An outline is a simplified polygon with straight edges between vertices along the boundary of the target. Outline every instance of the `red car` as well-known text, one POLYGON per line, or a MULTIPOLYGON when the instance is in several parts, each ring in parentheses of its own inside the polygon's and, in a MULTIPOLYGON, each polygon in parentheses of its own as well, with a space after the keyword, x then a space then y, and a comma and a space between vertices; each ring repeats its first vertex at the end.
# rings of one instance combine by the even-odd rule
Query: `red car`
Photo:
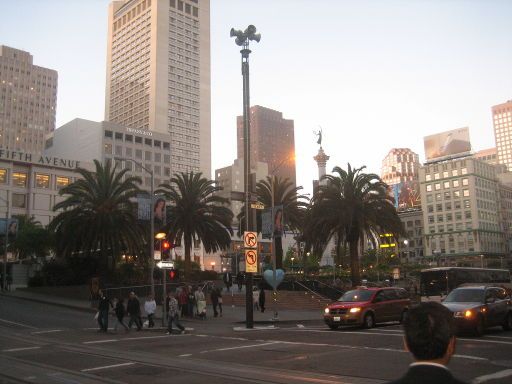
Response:
POLYGON ((390 287, 388 288, 371 288, 361 287, 354 290, 348 291, 336 302, 329 304, 324 311, 324 322, 332 329, 336 329, 342 325, 357 325, 367 328, 371 328, 377 323, 393 321, 402 321, 410 305, 410 300, 408 292, 401 288, 390 287))

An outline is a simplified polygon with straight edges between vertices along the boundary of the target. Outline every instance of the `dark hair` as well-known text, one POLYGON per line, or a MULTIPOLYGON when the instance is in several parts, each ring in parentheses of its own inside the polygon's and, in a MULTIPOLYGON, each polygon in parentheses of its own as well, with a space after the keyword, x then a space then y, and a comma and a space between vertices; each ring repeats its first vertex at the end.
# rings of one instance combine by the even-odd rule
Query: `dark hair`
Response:
POLYGON ((404 322, 404 330, 407 345, 410 351, 417 360, 432 360, 439 359, 445 356, 447 351, 448 346, 455 333, 453 317, 451 311, 439 303, 433 302, 428 302, 417 305, 411 308, 408 312, 404 322))

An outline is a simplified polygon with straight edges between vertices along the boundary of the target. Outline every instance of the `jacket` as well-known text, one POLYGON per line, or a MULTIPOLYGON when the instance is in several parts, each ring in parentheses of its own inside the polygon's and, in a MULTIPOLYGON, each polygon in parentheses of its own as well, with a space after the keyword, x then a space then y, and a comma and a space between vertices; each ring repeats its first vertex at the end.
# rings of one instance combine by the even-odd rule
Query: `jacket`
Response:
POLYGON ((128 300, 127 309, 128 314, 132 316, 139 316, 140 314, 140 305, 139 300, 135 297, 133 298, 131 298, 128 300))
POLYGON ((110 301, 107 297, 104 296, 99 299, 98 310, 101 311, 108 311, 112 305, 110 301))
POLYGON ((125 309, 123 303, 120 301, 118 301, 115 307, 115 311, 116 317, 121 318, 123 318, 125 314, 125 309))
POLYGON ((455 378, 448 369, 428 364, 411 365, 405 375, 399 379, 387 384, 441 384, 439 383, 448 384, 465 384, 464 382, 455 378))
POLYGON ((172 318, 177 316, 178 314, 178 302, 175 298, 171 298, 169 301, 169 303, 168 316, 172 318))
POLYGON ((153 300, 145 301, 144 308, 146 314, 154 314, 156 310, 156 303, 154 299, 153 300))

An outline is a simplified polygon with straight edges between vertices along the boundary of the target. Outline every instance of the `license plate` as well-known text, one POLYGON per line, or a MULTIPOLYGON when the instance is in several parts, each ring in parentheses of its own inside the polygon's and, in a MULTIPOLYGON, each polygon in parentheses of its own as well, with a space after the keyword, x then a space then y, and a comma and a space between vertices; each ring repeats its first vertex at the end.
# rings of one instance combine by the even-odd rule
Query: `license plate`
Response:
POLYGON ((338 322, 342 321, 341 320, 341 317, 339 316, 335 316, 334 318, 333 316, 333 321, 338 322))

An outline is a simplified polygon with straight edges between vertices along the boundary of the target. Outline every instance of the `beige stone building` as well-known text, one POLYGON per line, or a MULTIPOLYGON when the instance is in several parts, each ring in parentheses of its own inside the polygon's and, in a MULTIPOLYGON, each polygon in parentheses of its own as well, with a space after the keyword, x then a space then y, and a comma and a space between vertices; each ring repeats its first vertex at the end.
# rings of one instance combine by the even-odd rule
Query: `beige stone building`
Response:
POLYGON ((11 150, 38 153, 44 149, 46 135, 55 129, 57 96, 57 83, 58 79, 57 71, 34 65, 32 55, 24 51, 0 45, 0 148, 11 150))
POLYGON ((505 223, 504 218, 509 218, 512 206, 510 203, 511 191, 499 182, 498 174, 500 168, 474 158, 467 157, 427 165, 420 168, 419 173, 421 188, 421 199, 423 203, 425 238, 425 256, 433 259, 441 259, 444 265, 486 265, 491 260, 509 256, 508 233, 504 230, 505 223))
POLYGON ((510 172, 512 169, 512 100, 510 100, 505 103, 493 106, 492 108, 493 122, 496 145, 498 160, 498 164, 505 164, 510 172))
POLYGON ((497 149, 495 146, 494 148, 490 148, 478 151, 473 155, 473 157, 486 162, 490 164, 496 165, 498 164, 498 160, 497 149))
POLYGON ((60 189, 76 180, 79 175, 74 171, 79 166, 93 171, 93 164, 59 157, 43 155, 36 153, 0 149, 0 217, 19 215, 26 215, 32 217, 46 226, 57 213, 53 211, 53 206, 64 198, 58 195, 60 189))
POLYGON ((172 160, 170 165, 173 173, 177 171, 201 171, 210 178, 211 172, 210 32, 210 0, 125 0, 112 2, 109 7, 106 98, 105 120, 118 123, 127 127, 170 135, 171 152, 180 158, 172 160))
POLYGON ((411 181, 418 181, 418 168, 420 167, 419 156, 414 152, 408 148, 392 148, 383 160, 381 170, 381 179, 389 185, 393 185, 411 181))

